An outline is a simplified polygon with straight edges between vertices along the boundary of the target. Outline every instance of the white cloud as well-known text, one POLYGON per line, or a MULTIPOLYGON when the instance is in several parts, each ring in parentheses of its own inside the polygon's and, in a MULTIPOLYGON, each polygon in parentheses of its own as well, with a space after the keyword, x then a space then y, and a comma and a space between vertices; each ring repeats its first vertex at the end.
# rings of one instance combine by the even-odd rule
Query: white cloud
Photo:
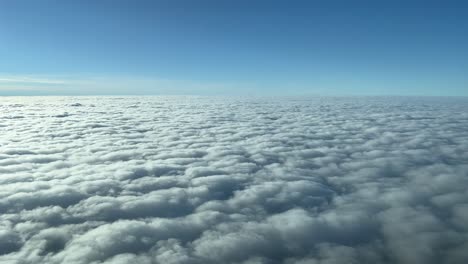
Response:
POLYGON ((123 95, 144 95, 159 94, 188 95, 195 94, 199 95, 214 94, 232 94, 241 87, 253 87, 253 84, 218 82, 212 82, 192 80, 181 80, 150 77, 134 76, 112 75, 63 75, 52 76, 44 75, 32 75, 24 74, 20 75, 0 74, 0 95, 114 95, 118 94, 123 95))
POLYGON ((46 97, 24 98, 3 98, 0 110, 0 262, 11 263, 339 263, 466 263, 468 248, 468 163, 468 117, 466 100, 441 98, 278 98, 267 99, 196 97, 46 97))
POLYGON ((16 76, 12 75, 14 76, 0 76, 0 83, 7 83, 28 84, 65 84, 66 82, 65 80, 53 79, 45 78, 30 76, 16 76))

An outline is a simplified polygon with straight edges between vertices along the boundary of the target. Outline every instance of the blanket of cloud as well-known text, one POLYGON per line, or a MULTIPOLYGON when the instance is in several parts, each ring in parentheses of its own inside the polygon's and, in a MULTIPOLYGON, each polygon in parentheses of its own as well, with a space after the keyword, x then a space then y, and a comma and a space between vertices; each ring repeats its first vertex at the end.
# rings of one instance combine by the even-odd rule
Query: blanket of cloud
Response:
POLYGON ((404 97, 348 98, 253 98, 181 97, 0 97, 0 263, 283 263, 468 263, 468 98, 408 98, 404 97))

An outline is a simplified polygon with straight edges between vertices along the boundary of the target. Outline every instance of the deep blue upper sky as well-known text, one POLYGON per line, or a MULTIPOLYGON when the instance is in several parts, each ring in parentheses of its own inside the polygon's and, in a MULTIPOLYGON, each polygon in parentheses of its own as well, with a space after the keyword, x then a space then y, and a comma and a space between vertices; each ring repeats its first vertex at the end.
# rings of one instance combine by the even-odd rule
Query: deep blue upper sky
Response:
POLYGON ((0 2, 0 94, 248 94, 271 95, 281 94, 358 95, 468 95, 468 1, 271 1, 175 0, 159 1, 105 0, 97 1, 5 0, 0 2))

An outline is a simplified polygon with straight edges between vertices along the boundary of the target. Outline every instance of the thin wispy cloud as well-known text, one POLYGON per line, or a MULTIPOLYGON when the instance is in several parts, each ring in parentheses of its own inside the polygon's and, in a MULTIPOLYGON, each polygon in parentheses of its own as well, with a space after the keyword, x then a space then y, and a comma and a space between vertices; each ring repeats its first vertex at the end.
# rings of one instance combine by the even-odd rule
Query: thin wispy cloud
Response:
POLYGON ((26 76, 0 76, 0 83, 15 84, 53 84, 51 85, 58 84, 65 84, 68 82, 65 80, 36 77, 26 76))
POLYGON ((0 75, 0 95, 2 95, 2 91, 29 90, 54 95, 108 95, 112 94, 123 95, 133 94, 137 95, 146 94, 226 94, 246 91, 245 87, 254 88, 256 84, 205 81, 159 78, 154 77, 103 75, 74 75, 52 76, 18 75, 0 75))

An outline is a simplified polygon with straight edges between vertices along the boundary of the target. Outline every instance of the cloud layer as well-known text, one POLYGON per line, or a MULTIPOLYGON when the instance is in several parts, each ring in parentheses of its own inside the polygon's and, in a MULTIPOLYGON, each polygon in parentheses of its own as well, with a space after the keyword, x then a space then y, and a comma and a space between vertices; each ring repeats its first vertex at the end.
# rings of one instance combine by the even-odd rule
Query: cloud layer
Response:
POLYGON ((249 98, 195 97, 2 97, 0 107, 0 262, 13 263, 328 263, 468 263, 468 100, 443 98, 249 98))

